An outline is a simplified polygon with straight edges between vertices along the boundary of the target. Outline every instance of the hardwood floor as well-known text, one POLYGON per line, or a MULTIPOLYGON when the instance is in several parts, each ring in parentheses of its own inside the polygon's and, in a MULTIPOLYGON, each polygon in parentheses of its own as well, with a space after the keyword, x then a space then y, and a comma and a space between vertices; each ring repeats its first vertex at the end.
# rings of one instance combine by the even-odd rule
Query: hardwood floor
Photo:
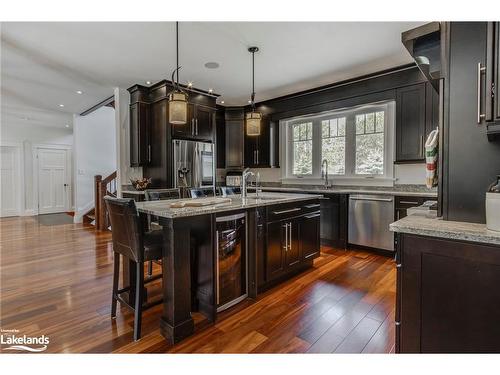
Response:
MULTIPOLYGON (((110 319, 112 260, 111 232, 97 232, 88 224, 43 225, 35 218, 29 217, 0 219, 1 246, 0 325, 1 329, 17 329, 21 335, 46 335, 51 339, 46 352, 67 353, 91 352, 96 353, 163 353, 386 353, 394 351, 395 267, 392 259, 361 251, 344 251, 326 248, 310 270, 260 295, 257 301, 246 301, 223 313, 215 325, 211 325, 199 314, 195 314, 196 334, 175 346, 168 345, 158 331, 162 305, 145 312, 143 320, 143 338, 137 342, 132 341, 133 314, 125 308, 120 309, 115 320, 110 319)), ((160 293, 159 283, 150 288, 151 298, 160 293)))

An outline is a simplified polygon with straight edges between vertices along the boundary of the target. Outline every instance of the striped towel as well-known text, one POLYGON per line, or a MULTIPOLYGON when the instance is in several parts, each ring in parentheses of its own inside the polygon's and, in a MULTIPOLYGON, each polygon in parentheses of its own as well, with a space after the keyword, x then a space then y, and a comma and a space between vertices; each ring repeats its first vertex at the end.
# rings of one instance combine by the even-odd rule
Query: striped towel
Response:
POLYGON ((439 133, 438 129, 432 131, 429 135, 425 144, 426 166, 426 184, 428 188, 436 187, 438 183, 437 172, 438 144, 438 137, 439 133))

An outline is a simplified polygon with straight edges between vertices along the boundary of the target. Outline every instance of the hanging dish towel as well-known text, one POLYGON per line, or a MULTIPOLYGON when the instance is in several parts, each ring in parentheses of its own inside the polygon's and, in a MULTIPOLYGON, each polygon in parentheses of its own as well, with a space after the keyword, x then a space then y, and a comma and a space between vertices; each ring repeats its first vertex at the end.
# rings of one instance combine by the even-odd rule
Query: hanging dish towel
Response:
POLYGON ((432 131, 429 135, 425 144, 426 166, 426 184, 428 188, 431 188, 437 186, 437 180, 438 182, 437 173, 437 168, 438 146, 438 137, 439 131, 437 129, 432 131))

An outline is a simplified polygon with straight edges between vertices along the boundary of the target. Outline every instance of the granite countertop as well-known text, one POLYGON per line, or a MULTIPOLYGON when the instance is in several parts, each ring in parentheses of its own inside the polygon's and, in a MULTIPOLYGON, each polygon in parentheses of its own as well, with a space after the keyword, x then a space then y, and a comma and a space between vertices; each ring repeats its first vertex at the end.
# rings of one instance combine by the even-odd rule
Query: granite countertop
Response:
POLYGON ((485 224, 451 221, 446 221, 436 217, 436 211, 430 211, 426 212, 413 214, 391 224, 389 229, 394 232, 442 238, 456 240, 460 240, 498 245, 500 245, 500 232, 491 231, 487 229, 485 224))
POLYGON ((240 195, 236 195, 230 196, 231 202, 209 206, 193 207, 171 208, 170 205, 174 202, 190 200, 191 199, 179 199, 155 201, 136 202, 137 211, 144 213, 169 218, 187 217, 213 213, 231 211, 279 204, 310 200, 320 198, 322 195, 300 194, 272 193, 261 193, 260 196, 264 198, 274 198, 268 199, 256 198, 255 194, 249 194, 247 198, 243 200, 240 195))
MULTIPOLYGON (((420 185, 401 185, 393 187, 371 187, 349 186, 344 187, 338 186, 327 188, 323 186, 311 185, 310 186, 306 185, 299 186, 295 185, 283 185, 279 186, 271 185, 264 185, 260 188, 267 191, 297 192, 320 193, 318 194, 327 193, 352 194, 369 194, 390 195, 395 196, 399 195, 404 196, 432 197, 437 198, 437 190, 428 189, 424 186, 420 185)), ((249 189, 255 189, 255 187, 249 187, 249 189)))

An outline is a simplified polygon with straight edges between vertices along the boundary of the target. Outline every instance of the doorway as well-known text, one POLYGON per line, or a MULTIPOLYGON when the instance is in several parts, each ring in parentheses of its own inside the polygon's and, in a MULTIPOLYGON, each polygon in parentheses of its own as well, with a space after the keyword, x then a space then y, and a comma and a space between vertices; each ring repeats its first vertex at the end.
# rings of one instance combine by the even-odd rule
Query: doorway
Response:
POLYGON ((18 145, 2 145, 0 148, 0 180, 1 198, 0 217, 16 216, 20 214, 21 208, 21 192, 22 188, 20 166, 21 168, 21 147, 18 145))
POLYGON ((71 151, 65 148, 55 148, 36 147, 36 175, 38 191, 38 214, 45 214, 71 211, 70 196, 71 198, 71 164, 70 160, 71 156, 71 151))

